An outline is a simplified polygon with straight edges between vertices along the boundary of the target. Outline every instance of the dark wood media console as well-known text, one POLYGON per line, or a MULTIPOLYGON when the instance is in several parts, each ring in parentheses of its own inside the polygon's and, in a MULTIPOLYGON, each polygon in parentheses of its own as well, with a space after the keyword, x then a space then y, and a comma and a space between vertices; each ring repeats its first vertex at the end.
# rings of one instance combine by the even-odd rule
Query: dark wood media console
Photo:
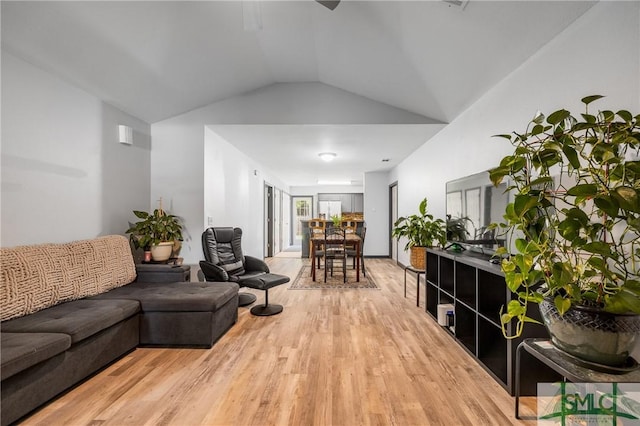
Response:
MULTIPOLYGON (((531 337, 549 337, 544 325, 527 324, 521 337, 510 340, 503 337, 500 322, 500 309, 512 299, 513 295, 506 286, 500 266, 489 262, 490 256, 472 252, 457 253, 439 249, 427 249, 426 286, 426 311, 437 320, 439 304, 452 304, 454 308, 454 325, 445 327, 450 331, 455 340, 465 348, 511 395, 515 395, 515 356, 518 345, 523 339, 531 337)), ((529 356, 521 360, 522 364, 521 395, 535 395, 537 382, 557 382, 563 378, 533 357, 529 356)), ((530 306, 529 316, 541 320, 537 306, 530 306)), ((509 323, 507 331, 510 336, 513 331, 509 323)))

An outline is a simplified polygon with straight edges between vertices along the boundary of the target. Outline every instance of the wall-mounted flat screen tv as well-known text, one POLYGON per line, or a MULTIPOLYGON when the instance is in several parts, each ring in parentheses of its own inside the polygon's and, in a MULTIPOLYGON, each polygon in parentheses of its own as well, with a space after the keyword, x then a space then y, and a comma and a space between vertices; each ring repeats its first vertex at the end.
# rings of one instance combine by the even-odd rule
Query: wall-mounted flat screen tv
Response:
POLYGON ((488 170, 451 181, 446 183, 447 240, 451 243, 455 243, 465 248, 489 254, 493 254, 497 248, 505 244, 505 238, 499 234, 499 230, 488 229, 489 224, 502 221, 507 205, 510 201, 509 194, 506 190, 507 186, 504 182, 496 188, 490 181, 488 170))

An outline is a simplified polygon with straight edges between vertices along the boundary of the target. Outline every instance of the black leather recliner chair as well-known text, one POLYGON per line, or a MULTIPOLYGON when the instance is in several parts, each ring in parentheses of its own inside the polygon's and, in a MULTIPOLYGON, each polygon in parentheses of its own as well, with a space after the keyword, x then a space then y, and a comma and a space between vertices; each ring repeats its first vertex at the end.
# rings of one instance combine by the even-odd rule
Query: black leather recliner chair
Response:
MULTIPOLYGON (((263 316, 279 314, 283 309, 282 305, 269 304, 268 297, 268 290, 272 287, 290 282, 290 278, 284 275, 270 273, 269 267, 263 260, 250 256, 243 256, 241 245, 242 230, 238 228, 225 227, 207 228, 202 235, 202 244, 205 260, 200 262, 200 267, 206 281, 219 282, 230 281, 238 283, 242 287, 254 288, 265 291, 265 303, 251 308, 251 314, 263 316)), ((256 300, 255 295, 247 293, 239 293, 239 306, 248 306, 256 300)))

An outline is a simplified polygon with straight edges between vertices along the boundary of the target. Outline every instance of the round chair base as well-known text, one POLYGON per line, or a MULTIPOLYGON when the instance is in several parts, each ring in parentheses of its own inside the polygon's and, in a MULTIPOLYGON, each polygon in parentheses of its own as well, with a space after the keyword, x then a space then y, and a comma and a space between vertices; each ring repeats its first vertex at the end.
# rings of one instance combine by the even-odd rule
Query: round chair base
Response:
POLYGON ((238 306, 242 307, 247 306, 252 304, 257 300, 257 296, 253 294, 249 293, 240 293, 238 295, 239 297, 239 301, 238 306))
POLYGON ((284 310, 282 305, 271 304, 267 305, 261 304, 262 305, 257 305, 251 308, 250 312, 254 315, 259 316, 269 316, 279 314, 284 310))

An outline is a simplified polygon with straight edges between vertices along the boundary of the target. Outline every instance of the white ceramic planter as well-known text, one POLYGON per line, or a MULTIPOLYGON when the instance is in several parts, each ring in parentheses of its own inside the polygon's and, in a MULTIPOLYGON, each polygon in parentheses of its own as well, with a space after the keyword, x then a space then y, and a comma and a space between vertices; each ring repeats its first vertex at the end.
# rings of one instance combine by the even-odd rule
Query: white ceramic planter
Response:
POLYGON ((168 260, 171 256, 173 249, 173 244, 172 240, 171 242, 162 242, 156 245, 151 245, 151 253, 153 261, 164 261, 168 260))

